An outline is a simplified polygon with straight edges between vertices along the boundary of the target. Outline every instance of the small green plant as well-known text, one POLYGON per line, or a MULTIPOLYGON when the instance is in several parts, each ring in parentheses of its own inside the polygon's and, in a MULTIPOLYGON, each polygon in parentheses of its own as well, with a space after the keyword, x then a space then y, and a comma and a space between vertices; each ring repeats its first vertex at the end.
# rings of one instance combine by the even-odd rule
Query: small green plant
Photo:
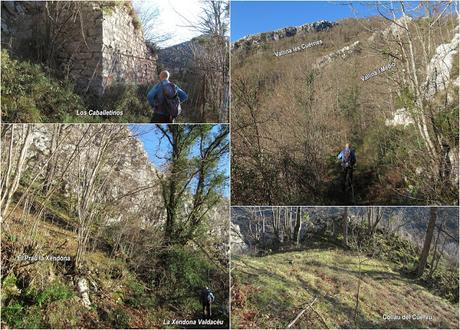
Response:
POLYGON ((59 282, 53 282, 44 290, 39 293, 36 297, 36 301, 39 306, 41 306, 44 304, 49 303, 54 301, 70 299, 73 295, 73 293, 68 287, 64 285, 59 282))
POLYGON ((16 328, 41 328, 41 318, 40 309, 36 306, 29 307, 23 306, 21 302, 15 301, 2 308, 1 317, 9 326, 16 328))
POLYGON ((4 280, 2 284, 2 302, 7 301, 7 300, 17 296, 20 294, 20 290, 18 288, 16 284, 17 283, 17 279, 15 275, 13 274, 9 274, 4 280))

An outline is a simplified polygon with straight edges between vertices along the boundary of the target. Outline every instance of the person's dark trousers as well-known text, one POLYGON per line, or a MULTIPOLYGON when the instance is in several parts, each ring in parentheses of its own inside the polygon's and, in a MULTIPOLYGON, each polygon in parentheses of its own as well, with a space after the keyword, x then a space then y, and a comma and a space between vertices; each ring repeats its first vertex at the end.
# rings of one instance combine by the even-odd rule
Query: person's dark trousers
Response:
POLYGON ((343 168, 343 182, 345 190, 347 188, 346 184, 348 183, 346 181, 347 175, 348 172, 350 176, 350 181, 353 182, 353 168, 352 166, 348 166, 343 168))
POLYGON ((171 116, 162 114, 154 113, 151 120, 152 123, 173 123, 173 120, 171 116))

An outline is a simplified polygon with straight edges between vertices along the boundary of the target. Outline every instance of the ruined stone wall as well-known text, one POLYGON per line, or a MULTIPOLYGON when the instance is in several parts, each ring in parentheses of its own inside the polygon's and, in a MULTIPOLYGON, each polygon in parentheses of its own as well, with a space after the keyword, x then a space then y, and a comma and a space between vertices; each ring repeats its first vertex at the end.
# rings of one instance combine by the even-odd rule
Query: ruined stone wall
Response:
POLYGON ((59 78, 70 77, 75 83, 77 91, 84 93, 90 92, 100 96, 110 87, 120 83, 148 84, 154 81, 156 77, 156 56, 145 42, 142 29, 129 3, 110 4, 99 1, 65 2, 59 2, 49 3, 48 10, 45 2, 36 2, 2 1, 2 47, 10 50, 15 57, 39 62, 48 56, 48 49, 53 48, 51 63, 59 78), (51 15, 46 14, 51 9, 51 15), (52 22, 48 17, 53 17, 52 22))
MULTIPOLYGON (((101 8, 97 2, 82 2, 78 8, 78 13, 73 14, 74 16, 67 22, 65 32, 62 37, 63 47, 58 56, 58 60, 63 71, 71 77, 75 82, 77 90, 83 92, 93 92, 97 94, 102 94, 102 46, 102 26, 103 18, 101 8)), ((75 11, 77 8, 69 8, 69 11, 75 11)), ((72 13, 67 14, 72 16, 72 13)))
POLYGON ((145 84, 153 82, 156 77, 156 57, 145 43, 142 28, 135 23, 126 6, 117 6, 109 10, 103 10, 102 35, 102 85, 104 89, 117 83, 129 81, 138 84, 145 84))

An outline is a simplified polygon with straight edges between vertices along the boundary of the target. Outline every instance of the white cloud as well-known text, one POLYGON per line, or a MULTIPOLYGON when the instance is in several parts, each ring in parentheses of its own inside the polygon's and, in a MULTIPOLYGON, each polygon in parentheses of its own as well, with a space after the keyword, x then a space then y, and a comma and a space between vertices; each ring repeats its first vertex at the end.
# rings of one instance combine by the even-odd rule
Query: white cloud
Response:
POLYGON ((201 14, 202 9, 202 4, 201 0, 135 0, 134 5, 137 11, 141 11, 147 8, 155 10, 158 9, 159 15, 155 24, 156 28, 155 33, 158 31, 158 35, 169 34, 172 38, 164 42, 160 42, 158 46, 166 47, 180 43, 191 39, 201 34, 190 26, 197 23, 201 14))

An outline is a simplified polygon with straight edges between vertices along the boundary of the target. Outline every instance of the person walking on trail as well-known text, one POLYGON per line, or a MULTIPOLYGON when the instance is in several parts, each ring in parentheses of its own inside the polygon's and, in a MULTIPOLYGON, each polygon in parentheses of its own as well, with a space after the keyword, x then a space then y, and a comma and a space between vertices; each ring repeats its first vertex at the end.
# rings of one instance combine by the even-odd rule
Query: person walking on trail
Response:
POLYGON ((347 143, 342 151, 338 154, 337 159, 341 161, 341 164, 343 171, 345 185, 346 183, 347 174, 349 174, 350 180, 350 182, 352 182, 353 172, 353 166, 355 165, 356 161, 356 157, 355 152, 348 143, 347 143))
POLYGON ((181 88, 169 81, 170 73, 167 71, 162 71, 159 76, 160 82, 154 85, 148 92, 147 97, 149 103, 153 109, 152 123, 173 123, 176 118, 181 114, 181 103, 185 102, 188 98, 188 95, 181 88))
POLYGON ((207 287, 201 291, 200 298, 200 300, 202 304, 203 312, 203 316, 206 317, 212 317, 211 306, 215 299, 214 295, 211 290, 207 287))

